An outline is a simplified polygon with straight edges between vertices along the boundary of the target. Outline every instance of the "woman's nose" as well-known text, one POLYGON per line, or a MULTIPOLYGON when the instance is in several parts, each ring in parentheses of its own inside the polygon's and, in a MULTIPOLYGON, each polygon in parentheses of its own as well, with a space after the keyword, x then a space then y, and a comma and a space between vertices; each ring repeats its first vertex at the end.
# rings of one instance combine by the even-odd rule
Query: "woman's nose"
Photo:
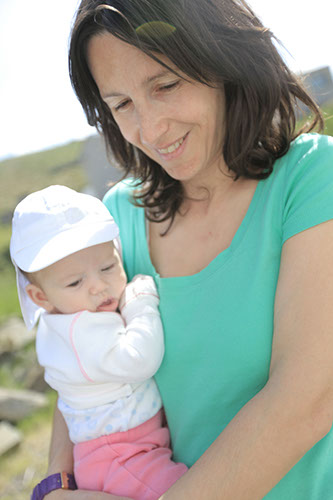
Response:
POLYGON ((158 145, 159 139, 167 132, 168 128, 168 121, 163 112, 160 105, 155 103, 145 107, 145 109, 137 111, 138 120, 140 135, 140 139, 142 144, 149 146, 154 146, 158 145))

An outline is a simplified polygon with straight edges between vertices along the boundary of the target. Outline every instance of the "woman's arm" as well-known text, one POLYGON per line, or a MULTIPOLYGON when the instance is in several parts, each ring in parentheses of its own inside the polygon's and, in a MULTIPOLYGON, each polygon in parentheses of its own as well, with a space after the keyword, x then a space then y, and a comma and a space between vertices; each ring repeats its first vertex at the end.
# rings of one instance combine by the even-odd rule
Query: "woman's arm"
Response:
POLYGON ((249 402, 240 411, 211 446, 188 472, 161 498, 165 500, 173 499, 240 500, 258 500, 263 498, 312 446, 327 434, 331 428, 333 419, 333 306, 333 221, 328 221, 288 239, 283 248, 279 280, 275 304, 274 334, 270 376, 266 386, 249 402))
POLYGON ((49 475, 63 471, 69 473, 73 473, 73 445, 69 438, 67 426, 63 417, 57 406, 56 406, 54 414, 51 440, 49 454, 49 463, 47 475, 49 475))
MULTIPOLYGON (((56 408, 54 414, 52 435, 49 453, 49 465, 47 475, 49 475, 63 471, 70 473, 73 473, 73 445, 69 439, 67 426, 60 411, 56 408)), ((131 500, 124 497, 118 497, 101 492, 88 491, 78 490, 74 491, 58 489, 48 494, 45 498, 48 500, 95 500, 131 500)))

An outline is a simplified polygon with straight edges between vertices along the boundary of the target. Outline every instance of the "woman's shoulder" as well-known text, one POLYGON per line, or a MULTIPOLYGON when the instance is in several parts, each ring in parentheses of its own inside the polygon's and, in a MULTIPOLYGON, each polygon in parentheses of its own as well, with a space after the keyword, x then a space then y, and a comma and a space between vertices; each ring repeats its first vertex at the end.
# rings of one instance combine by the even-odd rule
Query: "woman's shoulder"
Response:
POLYGON ((110 203, 115 199, 131 200, 133 192, 137 185, 136 181, 131 178, 127 178, 123 180, 118 182, 110 188, 104 196, 103 201, 107 206, 110 203))
POLYGON ((311 148, 314 146, 324 147, 327 145, 332 147, 333 143, 333 137, 323 134, 313 132, 311 133, 305 133, 301 134, 291 143, 293 148, 311 148))
POLYGON ((128 227, 131 224, 135 226, 140 219, 141 221, 143 208, 136 205, 133 198, 134 191, 138 188, 138 182, 134 179, 125 179, 112 186, 103 198, 103 202, 120 228, 128 227))
POLYGON ((306 133, 300 135, 292 142, 289 150, 285 157, 290 162, 296 162, 308 160, 314 161, 322 157, 333 157, 333 137, 314 133, 306 133))
POLYGON ((292 144, 287 154, 279 161, 280 173, 278 182, 280 198, 283 207, 284 235, 284 240, 303 230, 333 218, 333 138, 328 136, 316 134, 301 134, 292 144))
POLYGON ((307 174, 322 176, 328 175, 330 178, 333 170, 333 137, 314 133, 309 133, 298 136, 292 143, 287 153, 276 161, 274 166, 271 180, 278 178, 287 180, 291 182, 307 174))
POLYGON ((126 179, 119 182, 110 188, 110 190, 104 195, 103 202, 106 206, 117 222, 121 215, 125 216, 134 211, 138 210, 138 207, 133 204, 133 192, 137 187, 137 183, 138 182, 131 178, 130 179, 126 179))

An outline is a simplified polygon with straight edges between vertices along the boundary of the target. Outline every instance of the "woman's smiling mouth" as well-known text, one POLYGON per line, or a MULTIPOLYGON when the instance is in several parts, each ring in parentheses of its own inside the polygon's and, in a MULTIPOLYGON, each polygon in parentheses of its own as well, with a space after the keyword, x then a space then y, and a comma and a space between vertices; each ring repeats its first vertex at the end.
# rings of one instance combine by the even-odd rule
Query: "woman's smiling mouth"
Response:
POLYGON ((167 156, 175 152, 179 152, 178 151, 186 139, 188 135, 188 132, 186 135, 174 143, 165 148, 157 148, 158 153, 164 156, 167 156))

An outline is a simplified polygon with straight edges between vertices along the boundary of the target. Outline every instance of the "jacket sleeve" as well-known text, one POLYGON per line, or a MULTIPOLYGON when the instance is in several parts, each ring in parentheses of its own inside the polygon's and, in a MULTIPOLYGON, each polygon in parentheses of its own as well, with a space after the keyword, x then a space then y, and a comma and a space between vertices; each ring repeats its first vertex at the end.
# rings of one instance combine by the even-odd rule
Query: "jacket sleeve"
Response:
POLYGON ((92 313, 86 311, 74 319, 75 323, 71 329, 71 342, 82 373, 87 380, 96 383, 110 382, 137 383, 152 377, 160 366, 164 353, 163 329, 158 309, 159 299, 153 279, 147 276, 137 276, 127 286, 120 302, 121 314, 104 312, 92 313))

